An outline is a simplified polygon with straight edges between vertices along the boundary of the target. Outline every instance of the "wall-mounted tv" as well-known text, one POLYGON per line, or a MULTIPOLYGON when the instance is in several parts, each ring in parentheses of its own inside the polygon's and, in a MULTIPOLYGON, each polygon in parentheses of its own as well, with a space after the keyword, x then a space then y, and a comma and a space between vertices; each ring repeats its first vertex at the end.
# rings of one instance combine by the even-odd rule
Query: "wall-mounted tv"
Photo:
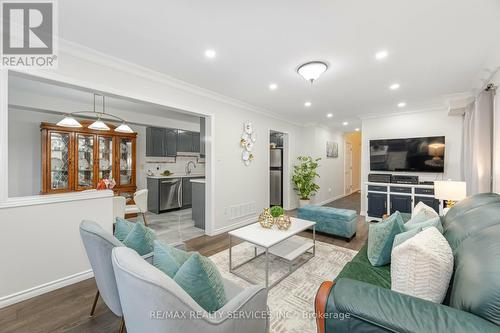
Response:
POLYGON ((370 171, 421 172, 444 173, 445 145, 445 136, 436 136, 434 137, 406 138, 396 139, 370 140, 370 171))

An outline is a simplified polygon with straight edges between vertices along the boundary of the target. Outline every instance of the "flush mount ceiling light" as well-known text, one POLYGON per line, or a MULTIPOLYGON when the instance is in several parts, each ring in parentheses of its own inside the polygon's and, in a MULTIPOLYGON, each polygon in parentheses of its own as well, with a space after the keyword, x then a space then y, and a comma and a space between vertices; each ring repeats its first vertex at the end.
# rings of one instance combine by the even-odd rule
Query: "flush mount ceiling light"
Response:
POLYGON ((405 102, 401 102, 396 105, 400 108, 402 108, 406 106, 406 103, 405 102))
POLYGON ((332 118, 333 116, 333 114, 332 113, 328 113, 326 116, 328 117, 326 118, 332 118))
POLYGON ((358 132, 360 131, 360 128, 355 128, 355 131, 358 132))
POLYGON ((300 65, 297 69, 298 74, 300 75, 306 80, 312 83, 316 80, 328 69, 328 65, 324 62, 318 61, 313 61, 300 65))
POLYGON ((381 60, 387 58, 388 54, 388 51, 384 50, 382 50, 380 51, 375 54, 375 58, 378 60, 381 60))
POLYGON ((309 107, 313 104, 309 101, 306 101, 304 104, 305 107, 309 107))
POLYGON ((209 49, 205 51, 205 56, 208 58, 215 58, 216 54, 216 51, 212 49, 209 49))
POLYGON ((400 85, 398 83, 394 83, 389 86, 390 90, 396 90, 400 88, 400 85))
POLYGON ((278 87, 279 86, 275 83, 271 83, 270 85, 269 83, 269 89, 272 90, 276 90, 278 87))
POLYGON ((89 114, 92 116, 97 118, 97 120, 87 127, 90 129, 101 131, 109 131, 110 127, 104 123, 101 119, 102 116, 106 116, 114 118, 120 121, 122 123, 113 130, 121 133, 134 133, 131 127, 126 123, 124 119, 109 113, 105 113, 105 96, 101 96, 102 98, 103 107, 102 112, 96 111, 96 93, 93 96, 93 111, 79 111, 70 113, 65 116, 62 120, 57 123, 57 126, 66 127, 71 127, 76 128, 83 127, 72 115, 85 114, 89 114))

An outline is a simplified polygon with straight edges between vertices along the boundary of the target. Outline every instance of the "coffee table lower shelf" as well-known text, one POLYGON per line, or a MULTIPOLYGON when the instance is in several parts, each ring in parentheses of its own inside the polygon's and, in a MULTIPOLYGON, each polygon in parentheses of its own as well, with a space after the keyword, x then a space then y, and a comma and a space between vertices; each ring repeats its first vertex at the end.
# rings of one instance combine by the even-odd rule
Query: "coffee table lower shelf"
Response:
POLYGON ((232 244, 231 235, 229 235, 229 268, 230 272, 250 283, 257 284, 257 282, 252 280, 236 271, 237 269, 263 255, 265 256, 265 284, 268 289, 272 288, 299 268, 315 256, 315 233, 313 233, 313 240, 298 236, 287 239, 269 248, 265 248, 260 246, 254 245, 254 256, 251 258, 235 266, 232 266, 232 244), (271 254, 278 257, 287 262, 289 266, 289 271, 269 286, 269 255, 271 254), (308 255, 307 259, 302 261, 297 265, 293 265, 297 259, 304 255, 308 255), (312 253, 308 252, 312 249, 312 253))

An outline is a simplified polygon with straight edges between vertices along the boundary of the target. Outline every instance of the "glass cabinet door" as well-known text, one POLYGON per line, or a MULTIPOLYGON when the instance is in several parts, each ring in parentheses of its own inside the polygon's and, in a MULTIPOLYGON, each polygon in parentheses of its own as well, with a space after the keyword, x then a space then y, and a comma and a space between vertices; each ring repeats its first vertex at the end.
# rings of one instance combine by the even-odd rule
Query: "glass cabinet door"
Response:
POLYGON ((70 165, 71 161, 70 156, 70 148, 71 134, 63 132, 49 132, 50 156, 50 181, 49 179, 50 187, 50 191, 65 191, 71 189, 70 178, 70 165))
POLYGON ((113 179, 113 138, 106 136, 98 136, 98 180, 105 179, 113 179))
POLYGON ((80 134, 80 132, 77 136, 77 179, 78 189, 92 188, 96 187, 94 168, 94 135, 80 134))
POLYGON ((130 138, 119 138, 119 168, 120 172, 119 181, 119 185, 133 185, 133 140, 130 138))

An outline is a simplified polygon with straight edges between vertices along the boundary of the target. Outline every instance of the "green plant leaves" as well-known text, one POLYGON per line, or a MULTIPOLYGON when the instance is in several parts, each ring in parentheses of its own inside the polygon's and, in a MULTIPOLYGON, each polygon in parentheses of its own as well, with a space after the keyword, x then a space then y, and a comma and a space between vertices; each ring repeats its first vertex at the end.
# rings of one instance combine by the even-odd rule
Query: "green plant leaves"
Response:
POLYGON ((301 162, 293 167, 293 171, 292 180, 295 186, 295 190, 299 193, 300 199, 305 200, 309 200, 311 196, 315 195, 320 188, 314 181, 316 177, 320 177, 317 171, 321 158, 314 159, 309 156, 299 156, 297 159, 301 162))

